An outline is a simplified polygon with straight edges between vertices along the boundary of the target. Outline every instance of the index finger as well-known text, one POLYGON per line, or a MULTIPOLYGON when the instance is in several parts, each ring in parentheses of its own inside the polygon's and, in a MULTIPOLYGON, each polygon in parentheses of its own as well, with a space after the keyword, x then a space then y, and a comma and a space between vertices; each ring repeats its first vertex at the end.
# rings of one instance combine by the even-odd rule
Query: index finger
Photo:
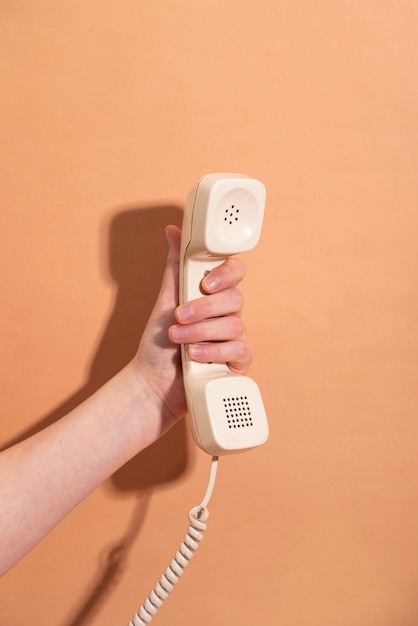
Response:
POLYGON ((246 273, 246 265, 240 258, 233 256, 228 258, 223 263, 212 270, 203 278, 200 285, 203 293, 209 294, 218 292, 230 288, 236 287, 243 279, 246 273))

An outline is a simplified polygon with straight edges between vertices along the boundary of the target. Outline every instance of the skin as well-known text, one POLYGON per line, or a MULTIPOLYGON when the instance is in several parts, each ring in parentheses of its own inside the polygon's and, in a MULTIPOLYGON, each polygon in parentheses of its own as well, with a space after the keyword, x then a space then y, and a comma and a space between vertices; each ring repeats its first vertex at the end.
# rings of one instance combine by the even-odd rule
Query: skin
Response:
POLYGON ((175 226, 166 229, 169 250, 160 292, 134 359, 91 397, 66 416, 33 436, 0 453, 0 574, 4 574, 29 551, 70 511, 99 485, 136 454, 155 441, 186 413, 186 406, 178 345, 186 342, 190 358, 200 362, 218 361, 226 363, 233 373, 245 374, 251 364, 251 356, 245 338, 245 329, 241 318, 243 299, 238 287, 245 274, 245 265, 239 258, 231 257, 202 280, 201 289, 205 295, 178 308, 178 275, 180 240, 181 233, 175 226))

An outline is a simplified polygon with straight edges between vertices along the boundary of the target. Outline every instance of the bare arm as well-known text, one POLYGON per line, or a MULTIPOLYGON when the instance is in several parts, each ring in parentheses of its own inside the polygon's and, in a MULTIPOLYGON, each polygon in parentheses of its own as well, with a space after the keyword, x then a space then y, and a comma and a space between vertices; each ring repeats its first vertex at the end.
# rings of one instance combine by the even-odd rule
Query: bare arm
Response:
POLYGON ((186 410, 178 347, 179 343, 189 343, 190 357, 203 362, 218 360, 226 362, 233 371, 244 373, 248 368, 251 360, 241 319, 242 298, 237 286, 245 274, 245 267, 239 259, 230 259, 204 279, 202 287, 209 295, 194 301, 185 307, 177 308, 178 278, 178 260, 180 233, 176 227, 168 227, 169 255, 160 293, 135 357, 128 365, 85 402, 63 418, 35 435, 0 453, 0 574, 4 573, 21 558, 75 506, 127 461, 162 435, 184 414, 186 410), (211 287, 209 280, 215 280, 211 287))

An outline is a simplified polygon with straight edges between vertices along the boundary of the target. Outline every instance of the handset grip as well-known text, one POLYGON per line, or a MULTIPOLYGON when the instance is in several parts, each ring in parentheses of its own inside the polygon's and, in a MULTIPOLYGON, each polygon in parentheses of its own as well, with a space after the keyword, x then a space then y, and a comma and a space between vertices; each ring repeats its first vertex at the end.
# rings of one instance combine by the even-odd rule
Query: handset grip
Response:
MULTIPOLYGON (((188 196, 184 213, 180 259, 180 279, 179 296, 180 304, 202 296, 200 284, 205 274, 224 261, 228 256, 249 251, 258 243, 263 220, 265 200, 265 187, 260 181, 240 174, 207 174, 195 185, 188 196)), ((233 374, 224 363, 203 364, 192 361, 187 354, 186 347, 182 346, 182 365, 189 419, 193 436, 197 444, 209 454, 216 455, 235 452, 264 443, 268 436, 268 425, 260 393, 255 382, 248 377, 233 374)))

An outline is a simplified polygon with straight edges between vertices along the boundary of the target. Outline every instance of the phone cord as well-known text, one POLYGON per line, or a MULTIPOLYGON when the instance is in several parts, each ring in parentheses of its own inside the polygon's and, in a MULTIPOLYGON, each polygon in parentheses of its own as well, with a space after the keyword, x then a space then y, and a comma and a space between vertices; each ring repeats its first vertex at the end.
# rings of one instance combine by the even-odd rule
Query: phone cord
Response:
POLYGON ((189 512, 188 516, 190 525, 187 532, 174 557, 156 585, 127 626, 145 626, 150 623, 160 607, 167 598, 192 558, 199 545, 207 526, 206 522, 209 516, 209 513, 206 507, 211 497, 214 487, 218 463, 218 457, 213 455, 212 459, 209 480, 205 495, 200 505, 192 508, 189 512))

